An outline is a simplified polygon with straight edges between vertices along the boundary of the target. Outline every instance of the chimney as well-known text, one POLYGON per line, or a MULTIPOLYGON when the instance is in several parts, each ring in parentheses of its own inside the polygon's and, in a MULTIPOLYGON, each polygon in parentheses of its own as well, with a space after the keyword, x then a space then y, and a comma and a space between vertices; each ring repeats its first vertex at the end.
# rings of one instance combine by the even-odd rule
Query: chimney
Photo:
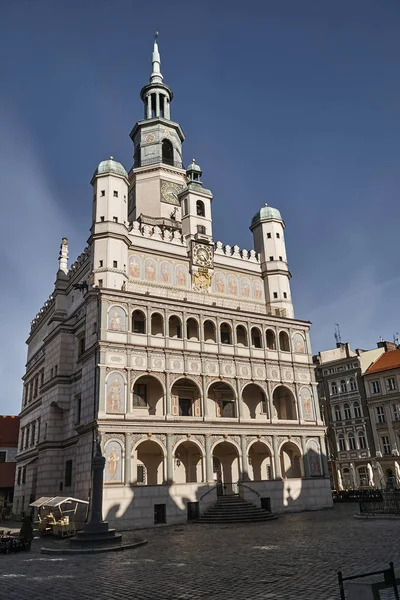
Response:
POLYGON ((385 352, 395 351, 397 348, 396 344, 392 342, 382 340, 377 343, 377 347, 380 348, 384 348, 385 350, 385 352))

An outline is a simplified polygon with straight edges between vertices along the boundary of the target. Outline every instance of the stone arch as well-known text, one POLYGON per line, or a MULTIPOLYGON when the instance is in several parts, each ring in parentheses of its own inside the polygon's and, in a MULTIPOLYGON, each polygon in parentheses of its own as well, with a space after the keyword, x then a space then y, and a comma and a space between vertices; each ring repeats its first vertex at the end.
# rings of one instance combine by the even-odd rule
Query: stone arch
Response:
POLYGON ((223 344, 232 345, 233 340, 232 339, 232 328, 231 324, 225 321, 222 321, 219 328, 220 336, 220 342, 223 344))
POLYGON ((212 454, 214 478, 217 483, 217 494, 231 494, 234 492, 232 484, 237 482, 240 477, 240 451, 236 444, 231 440, 220 439, 214 443, 211 450, 212 454))
POLYGON ((188 340, 197 341, 199 341, 200 338, 199 333, 199 324, 198 319, 192 316, 189 316, 186 320, 186 336, 188 340))
POLYGON ((279 384, 274 388, 273 393, 273 403, 275 415, 278 419, 283 420, 297 420, 297 413, 296 400, 294 395, 292 391, 287 387, 281 384, 279 384))
POLYGON ((282 351, 286 352, 290 352, 290 340, 289 335, 287 331, 281 330, 279 333, 279 350, 282 351))
POLYGON ((203 330, 204 342, 211 342, 216 343, 217 341, 217 326, 216 322, 212 319, 204 319, 202 324, 203 330))
POLYGON ((168 337, 172 338, 181 339, 182 339, 182 320, 181 316, 175 314, 171 314, 168 318, 168 337))
POLYGON ((265 390, 259 383, 253 382, 248 382, 243 387, 241 391, 241 396, 243 404, 243 418, 257 419, 263 415, 268 416, 268 408, 267 395, 265 390))
POLYGON ((208 384, 205 401, 207 402, 208 410, 208 414, 212 415, 213 413, 216 417, 235 418, 237 415, 237 396, 233 386, 225 381, 218 379, 208 384))
POLYGON ((279 450, 282 476, 284 479, 299 478, 303 477, 302 455, 301 451, 297 444, 292 441, 287 440, 282 443, 279 450))
POLYGON ((162 416, 164 413, 164 406, 165 388, 159 377, 154 376, 150 373, 144 373, 136 377, 132 385, 132 411, 138 416, 162 416))
POLYGON ((134 470, 133 477, 134 484, 139 485, 160 485, 164 483, 165 479, 164 467, 166 456, 166 450, 159 440, 147 437, 138 441, 134 446, 132 451, 133 465, 134 470))
POLYGON ((236 344, 239 346, 248 347, 248 335, 246 327, 242 324, 238 324, 236 327, 236 344))
POLYGON ((276 335, 275 331, 271 329, 267 329, 265 333, 266 343, 267 349, 271 350, 275 350, 277 349, 276 342, 276 335))
POLYGON ((255 439, 249 445, 247 451, 248 456, 249 474, 250 479, 254 481, 259 481, 272 479, 273 473, 272 465, 273 457, 271 449, 265 441, 259 439, 255 439))
POLYGON ((204 451, 200 444, 195 440, 188 439, 184 440, 181 440, 176 443, 173 450, 173 461, 174 475, 173 479, 174 483, 198 483, 204 481, 203 465, 204 451))
POLYGON ((146 334, 147 330, 147 320, 145 311, 140 308, 136 308, 138 309, 133 310, 131 316, 131 327, 132 333, 142 334, 146 334))
POLYGON ((150 316, 150 331, 151 335, 163 337, 165 335, 164 326, 164 317, 161 312, 157 311, 153 311, 150 316))
POLYGON ((168 139, 163 138, 162 143, 162 162, 169 165, 173 166, 174 162, 174 151, 172 142, 168 139))
POLYGON ((251 343, 252 347, 258 349, 262 349, 263 345, 262 335, 261 330, 262 329, 256 326, 251 327, 251 343))
POLYGON ((200 417, 202 414, 202 409, 201 402, 202 394, 200 386, 194 378, 185 375, 176 379, 171 384, 170 390, 172 414, 175 416, 185 416, 200 417))

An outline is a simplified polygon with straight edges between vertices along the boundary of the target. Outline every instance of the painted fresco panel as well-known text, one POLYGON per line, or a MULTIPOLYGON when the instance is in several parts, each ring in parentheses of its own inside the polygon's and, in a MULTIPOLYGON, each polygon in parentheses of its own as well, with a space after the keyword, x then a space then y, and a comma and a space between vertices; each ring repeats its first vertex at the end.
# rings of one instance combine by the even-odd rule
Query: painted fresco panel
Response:
POLYGON ((112 414, 121 414, 125 413, 125 381, 121 373, 113 372, 108 375, 106 386, 106 412, 112 414))
POLYGON ((118 331, 122 332, 126 331, 126 314, 123 308, 118 306, 113 306, 109 309, 108 316, 108 329, 111 331, 118 331))
POLYGON ((106 443, 105 449, 105 454, 106 462, 105 471, 104 475, 106 483, 122 483, 123 480, 122 475, 122 467, 123 463, 122 456, 122 446, 117 440, 111 440, 106 443))

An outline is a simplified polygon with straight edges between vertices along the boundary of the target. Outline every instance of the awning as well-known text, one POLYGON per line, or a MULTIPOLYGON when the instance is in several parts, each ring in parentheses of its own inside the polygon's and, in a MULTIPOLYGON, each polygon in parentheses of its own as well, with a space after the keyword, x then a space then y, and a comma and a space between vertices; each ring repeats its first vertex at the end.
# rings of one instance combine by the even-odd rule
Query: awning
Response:
POLYGON ((89 502, 71 497, 43 497, 28 505, 34 507, 57 507, 65 503, 71 503, 75 502, 81 504, 87 504, 88 506, 89 502))
POLYGON ((38 508, 42 506, 47 502, 53 499, 53 497, 41 497, 33 502, 28 506, 32 507, 36 507, 38 508))

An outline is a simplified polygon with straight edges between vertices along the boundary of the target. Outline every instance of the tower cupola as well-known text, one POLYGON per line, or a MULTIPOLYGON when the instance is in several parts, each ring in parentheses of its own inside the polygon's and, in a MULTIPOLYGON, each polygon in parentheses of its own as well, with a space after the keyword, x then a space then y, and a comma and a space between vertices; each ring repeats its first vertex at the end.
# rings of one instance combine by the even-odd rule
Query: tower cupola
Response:
POLYGON ((152 56, 152 71, 149 84, 143 87, 140 94, 141 98, 144 103, 144 119, 150 119, 160 117, 170 120, 170 103, 174 97, 172 91, 168 86, 163 83, 163 76, 161 72, 161 64, 157 41, 158 33, 156 31, 152 56))
POLYGON ((188 179, 188 183, 193 182, 197 182, 195 183, 201 184, 201 180, 200 180, 202 173, 200 166, 195 163, 195 159, 192 159, 192 163, 187 167, 186 172, 188 179))

